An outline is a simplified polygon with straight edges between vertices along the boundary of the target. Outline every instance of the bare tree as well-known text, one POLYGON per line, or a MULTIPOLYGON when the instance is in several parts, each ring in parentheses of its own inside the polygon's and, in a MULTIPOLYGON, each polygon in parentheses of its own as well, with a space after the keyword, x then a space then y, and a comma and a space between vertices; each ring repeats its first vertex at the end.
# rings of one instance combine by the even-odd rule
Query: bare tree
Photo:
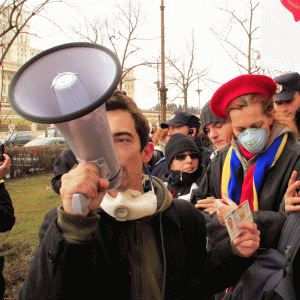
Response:
POLYGON ((155 64, 157 62, 150 62, 137 56, 137 52, 141 49, 141 44, 145 39, 139 37, 139 28, 145 24, 146 20, 146 16, 142 9, 141 2, 128 0, 127 5, 121 5, 116 2, 115 5, 115 9, 111 16, 107 17, 101 16, 95 16, 91 19, 90 15, 84 17, 84 25, 80 24, 71 27, 71 31, 81 38, 81 40, 105 45, 113 50, 117 56, 122 66, 122 78, 119 85, 119 89, 122 89, 122 84, 127 80, 126 77, 130 71, 139 66, 155 64))
MULTIPOLYGON (((1 50, 0 57, 1 79, 0 93, 1 104, 3 99, 4 91, 4 65, 5 59, 12 48, 12 45, 17 42, 17 39, 19 36, 21 41, 23 50, 25 50, 25 48, 29 43, 29 37, 32 33, 28 30, 28 26, 31 19, 36 16, 40 16, 42 11, 45 10, 45 7, 52 3, 57 2, 62 2, 62 0, 44 0, 39 3, 35 1, 29 0, 4 0, 0 6, 0 42, 1 50)), ((25 55, 22 59, 22 63, 24 63, 25 55)), ((1 105, 0 107, 0 113, 1 111, 1 105)), ((22 52, 25 53, 26 51, 22 52)))
POLYGON ((182 97, 184 100, 184 111, 188 112, 188 90, 192 83, 197 80, 202 79, 208 74, 209 68, 203 69, 205 70, 200 70, 195 67, 195 57, 197 48, 195 44, 194 35, 192 32, 191 41, 186 43, 185 48, 186 48, 185 55, 179 58, 173 58, 169 55, 166 59, 169 66, 169 69, 166 76, 169 82, 168 86, 173 86, 177 88, 179 92, 176 98, 182 97))
POLYGON ((230 58, 236 65, 241 73, 259 73, 262 71, 260 65, 260 57, 258 49, 255 49, 253 44, 259 39, 259 34, 258 30, 259 28, 257 20, 257 11, 259 4, 258 0, 239 0, 234 3, 231 1, 226 0, 224 4, 220 6, 214 3, 217 9, 227 15, 227 19, 224 21, 224 25, 221 29, 215 26, 210 28, 212 32, 218 40, 230 58))
POLYGON ((5 0, 0 6, 0 16, 2 16, 0 23, 0 31, 1 47, 2 49, 0 57, 0 65, 2 66, 4 59, 12 45, 15 41, 19 34, 23 33, 30 34, 24 30, 29 21, 35 16, 40 14, 43 9, 50 3, 57 2, 61 2, 61 0, 45 0, 40 3, 36 4, 32 4, 29 0, 5 0), (23 13, 26 12, 26 14, 23 13))

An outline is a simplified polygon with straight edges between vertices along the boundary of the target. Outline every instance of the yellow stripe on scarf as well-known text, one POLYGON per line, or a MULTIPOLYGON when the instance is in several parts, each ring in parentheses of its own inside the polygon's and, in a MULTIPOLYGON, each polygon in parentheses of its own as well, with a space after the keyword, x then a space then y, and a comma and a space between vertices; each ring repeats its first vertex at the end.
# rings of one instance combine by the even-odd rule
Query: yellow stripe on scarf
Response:
MULTIPOLYGON (((233 149, 232 146, 231 146, 228 151, 226 155, 226 156, 223 167, 222 177, 221 192, 226 194, 228 197, 228 185, 230 180, 231 174, 230 169, 230 165, 231 157, 233 149)), ((221 197, 222 199, 222 194, 221 197)))
MULTIPOLYGON (((274 166, 277 161, 282 153, 283 150, 286 144, 288 137, 288 133, 285 133, 282 141, 278 149, 274 158, 274 160, 270 168, 274 166)), ((258 211, 259 209, 258 203, 258 199, 257 192, 255 186, 255 182, 253 179, 253 193, 254 191, 253 207, 254 211, 258 211)))

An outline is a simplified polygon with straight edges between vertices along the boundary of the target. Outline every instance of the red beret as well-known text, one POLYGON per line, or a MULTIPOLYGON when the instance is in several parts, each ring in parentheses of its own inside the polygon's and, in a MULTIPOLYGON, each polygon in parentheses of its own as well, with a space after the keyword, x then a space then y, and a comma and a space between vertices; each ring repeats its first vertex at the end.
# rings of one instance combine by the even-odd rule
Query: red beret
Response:
POLYGON ((217 89, 212 98, 210 102, 210 107, 213 113, 218 117, 222 119, 228 119, 226 112, 226 109, 230 102, 236 98, 242 95, 251 94, 261 94, 265 95, 270 98, 274 97, 277 87, 277 86, 274 80, 267 76, 254 74, 249 74, 245 75, 241 75, 227 82, 217 89))

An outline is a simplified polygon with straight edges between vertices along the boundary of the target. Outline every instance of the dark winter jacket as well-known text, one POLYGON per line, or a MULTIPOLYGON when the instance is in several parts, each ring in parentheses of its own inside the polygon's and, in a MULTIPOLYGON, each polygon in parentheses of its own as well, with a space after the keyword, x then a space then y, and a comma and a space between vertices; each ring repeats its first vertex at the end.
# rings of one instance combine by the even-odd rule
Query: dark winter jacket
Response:
MULTIPOLYGON (((236 281, 239 276, 253 262, 253 258, 242 258, 233 253, 229 240, 224 240, 210 253, 206 253, 206 234, 204 217, 187 201, 173 200, 167 209, 152 216, 140 220, 121 222, 117 221, 102 210, 97 210, 87 218, 69 215, 65 219, 72 219, 69 228, 77 229, 79 222, 88 226, 97 219, 95 229, 88 239, 76 244, 67 241, 64 236, 68 235, 58 224, 58 218, 62 213, 61 209, 54 208, 46 216, 40 231, 40 245, 34 258, 26 280, 19 294, 19 300, 53 299, 94 299, 96 293, 99 297, 107 295, 112 299, 133 299, 130 294, 130 288, 132 281, 132 263, 129 259, 132 246, 138 249, 141 232, 141 222, 150 222, 156 242, 158 252, 163 268, 165 287, 165 299, 207 299, 206 295, 222 290, 231 283, 236 281), (134 239, 136 245, 132 245, 134 239)), ((134 257, 138 260, 140 254, 138 250, 134 257)))
POLYGON ((5 232, 11 230, 15 222, 14 210, 12 202, 10 196, 8 192, 5 188, 5 184, 4 183, 0 183, 0 232, 5 232))
POLYGON ((168 189, 170 191, 174 198, 184 199, 185 200, 190 201, 191 194, 193 189, 197 189, 200 184, 203 174, 202 170, 204 169, 202 168, 199 169, 193 173, 189 173, 178 171, 171 170, 170 173, 165 174, 162 178, 162 181, 165 182, 168 189))
POLYGON ((74 154, 70 148, 66 148, 60 155, 54 167, 54 176, 51 181, 52 187, 55 192, 59 194, 60 192, 59 193, 61 186, 61 179, 62 175, 69 172, 75 164, 79 164, 74 154))
MULTIPOLYGON (((261 232, 261 247, 276 247, 281 229, 286 219, 286 215, 279 211, 280 205, 287 189, 289 180, 291 175, 294 170, 300 170, 300 143, 296 141, 290 134, 289 136, 286 145, 279 159, 273 167, 266 171, 261 187, 258 194, 259 211, 252 212, 254 221, 258 226, 258 228, 261 232)), ((199 188, 193 191, 191 200, 194 205, 199 200, 211 196, 221 199, 221 181, 223 164, 230 145, 228 145, 218 153, 216 157, 212 159, 211 163, 207 169, 199 188)), ((213 244, 228 236, 226 227, 222 226, 219 221, 216 213, 210 214, 202 211, 206 219, 207 225, 207 234, 209 239, 213 244)), ((243 182, 245 174, 242 165, 235 170, 241 183, 243 182)), ((257 154, 252 163, 254 163, 258 157, 257 154)))

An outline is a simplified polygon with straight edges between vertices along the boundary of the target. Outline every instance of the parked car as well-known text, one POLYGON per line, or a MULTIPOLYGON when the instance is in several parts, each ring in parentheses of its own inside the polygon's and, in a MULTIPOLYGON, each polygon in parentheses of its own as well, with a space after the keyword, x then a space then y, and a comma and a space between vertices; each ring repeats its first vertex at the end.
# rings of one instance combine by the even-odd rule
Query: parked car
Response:
POLYGON ((54 166, 55 161, 57 160, 58 156, 62 150, 68 146, 64 138, 62 137, 53 137, 51 138, 46 138, 36 139, 29 142, 22 147, 23 149, 14 154, 11 160, 12 162, 12 167, 19 172, 30 172, 34 170, 41 169, 49 168, 54 166), (54 150, 50 150, 54 146, 61 146, 54 150), (47 153, 45 156, 45 151, 47 153))
POLYGON ((24 147, 41 146, 45 146, 62 145, 66 145, 67 147, 67 144, 64 138, 62 137, 48 137, 46 138, 41 138, 33 140, 25 144, 24 147))
POLYGON ((22 146, 34 139, 33 135, 31 133, 21 132, 17 132, 19 133, 14 133, 7 135, 4 139, 0 140, 0 142, 6 146, 22 146))

